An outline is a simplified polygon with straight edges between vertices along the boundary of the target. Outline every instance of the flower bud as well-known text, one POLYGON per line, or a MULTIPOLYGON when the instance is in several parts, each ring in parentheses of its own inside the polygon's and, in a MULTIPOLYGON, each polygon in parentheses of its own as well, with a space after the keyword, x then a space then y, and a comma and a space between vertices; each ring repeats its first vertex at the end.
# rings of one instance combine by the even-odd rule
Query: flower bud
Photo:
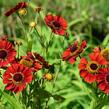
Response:
POLYGON ((46 73, 45 75, 44 73, 44 78, 48 80, 49 81, 51 81, 53 79, 53 75, 50 73, 46 73))
POLYGON ((26 15, 27 14, 27 10, 24 8, 23 8, 18 11, 19 15, 26 15))
POLYGON ((36 22, 32 21, 32 23, 31 21, 29 25, 32 29, 33 28, 36 26, 36 22))

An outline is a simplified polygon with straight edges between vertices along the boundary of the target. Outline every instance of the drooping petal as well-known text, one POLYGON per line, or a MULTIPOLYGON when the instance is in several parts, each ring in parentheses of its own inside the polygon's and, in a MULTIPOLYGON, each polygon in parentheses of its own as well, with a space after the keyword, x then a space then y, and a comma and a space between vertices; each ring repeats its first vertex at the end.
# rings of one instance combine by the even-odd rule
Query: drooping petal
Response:
POLYGON ((71 64, 74 64, 76 60, 76 58, 75 57, 71 57, 69 60, 70 65, 71 64))
POLYGON ((98 85, 98 88, 102 90, 103 92, 104 88, 105 90, 106 84, 104 81, 98 85))
POLYGON ((80 75, 83 79, 84 78, 88 75, 88 71, 86 70, 82 70, 80 71, 80 75))
POLYGON ((106 87, 106 84, 105 87, 104 92, 108 94, 109 94, 109 83, 106 87))
POLYGON ((87 83, 91 83, 95 82, 96 78, 96 75, 95 75, 88 73, 88 74, 84 79, 87 83))
POLYGON ((80 70, 83 69, 85 69, 87 64, 88 64, 88 62, 86 58, 81 58, 80 63, 78 66, 80 70))

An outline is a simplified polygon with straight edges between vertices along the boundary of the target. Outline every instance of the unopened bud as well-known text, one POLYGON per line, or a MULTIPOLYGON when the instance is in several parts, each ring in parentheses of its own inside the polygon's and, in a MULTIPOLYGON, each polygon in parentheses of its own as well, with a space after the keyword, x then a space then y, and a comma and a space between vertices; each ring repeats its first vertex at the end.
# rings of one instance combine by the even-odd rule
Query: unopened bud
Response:
POLYGON ((33 28, 36 26, 36 22, 32 21, 32 23, 31 21, 29 25, 32 29, 33 28))
POLYGON ((22 9, 21 9, 18 11, 19 15, 26 15, 27 14, 27 10, 24 8, 22 9))
POLYGON ((50 73, 46 73, 45 75, 44 73, 44 78, 48 80, 49 81, 53 79, 53 75, 50 73))

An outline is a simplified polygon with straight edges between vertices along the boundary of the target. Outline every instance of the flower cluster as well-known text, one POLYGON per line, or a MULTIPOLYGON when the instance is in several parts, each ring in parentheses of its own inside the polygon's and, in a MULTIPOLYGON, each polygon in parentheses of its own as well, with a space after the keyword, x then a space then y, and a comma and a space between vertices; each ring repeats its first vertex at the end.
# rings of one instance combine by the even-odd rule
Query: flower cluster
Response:
POLYGON ((103 91, 105 93, 109 93, 109 48, 107 48, 103 49, 99 47, 95 47, 92 53, 90 53, 88 59, 86 57, 82 57, 80 56, 83 52, 87 45, 86 41, 84 39, 79 45, 78 41, 73 41, 75 42, 71 45, 63 52, 62 57, 63 61, 69 61, 70 64, 74 64, 76 62, 76 58, 80 57, 80 62, 78 66, 80 72, 80 76, 82 77, 84 81, 90 84, 94 83, 95 82, 97 83, 97 87, 103 91))
POLYGON ((93 52, 89 54, 89 56, 90 60, 88 60, 84 57, 83 56, 80 60, 80 62, 78 66, 80 71, 80 75, 84 80, 85 82, 90 83, 90 84, 95 82, 97 83, 97 87, 105 93, 109 93, 109 68, 108 64, 109 60, 108 61, 109 57, 109 50, 108 48, 104 49, 102 49, 98 47, 97 47, 95 48, 94 48, 93 52))
POLYGON ((74 64, 76 60, 76 58, 80 57, 80 62, 78 66, 78 67, 80 71, 80 75, 84 80, 86 82, 90 84, 96 82, 99 89, 101 89, 103 92, 108 93, 109 93, 109 48, 103 49, 99 47, 95 47, 92 53, 89 54, 89 58, 88 59, 84 57, 81 58, 80 54, 84 51, 84 49, 86 46, 87 45, 85 40, 83 40, 80 45, 78 42, 79 41, 74 41, 74 43, 67 48, 62 55, 63 62, 64 61, 69 61, 70 64, 74 64), (91 60, 88 60, 89 59, 91 60))
MULTIPOLYGON (((20 59, 16 57, 16 51, 14 47, 9 41, 4 39, 0 39, 0 44, 1 42, 0 49, 0 68, 4 68, 6 70, 4 74, 3 75, 3 83, 6 84, 6 89, 11 91, 14 92, 19 92, 25 89, 26 85, 31 82, 32 82, 33 74, 35 72, 42 69, 42 68, 49 69, 50 69, 52 65, 50 65, 41 55, 36 52, 29 52, 25 55, 27 56, 21 56, 20 59)), ((78 67, 80 71, 80 75, 83 79, 86 82, 91 84, 95 82, 97 83, 98 88, 102 90, 105 93, 109 93, 109 48, 103 49, 99 47, 94 48, 93 52, 89 54, 88 60, 86 57, 81 57, 81 55, 84 51, 84 50, 87 46, 87 44, 85 40, 83 40, 80 42, 76 40, 63 52, 62 56, 62 60, 64 61, 68 61, 70 64, 74 64, 76 62, 77 58, 80 58, 80 62, 78 66, 78 67)), ((68 35, 67 31, 67 27, 68 25, 66 20, 61 16, 54 15, 50 14, 47 14, 44 19, 45 24, 51 29, 52 33, 56 34, 61 36, 68 35)), ((15 6, 5 13, 5 16, 9 16, 18 10, 20 15, 22 15, 26 13, 25 8, 27 8, 28 4, 29 3, 24 2, 20 2, 15 6)), ((44 76, 45 79, 51 80, 53 79, 53 75, 48 73, 47 72, 44 76)), ((36 28, 36 22, 31 22, 30 25, 31 28, 36 28)), ((41 10, 41 8, 38 8, 34 10, 38 12, 38 14, 41 10)), ((40 34, 37 31, 38 35, 40 34)))
POLYGON ((33 74, 34 73, 43 68, 49 69, 50 65, 51 66, 47 61, 46 62, 44 58, 37 53, 36 52, 32 53, 33 52, 28 52, 26 56, 21 56, 20 59, 16 56, 17 53, 14 46, 11 42, 7 41, 9 40, 5 38, 1 38, 3 39, 0 39, 0 44, 1 42, 0 49, 0 68, 4 69, 5 71, 3 75, 3 83, 6 84, 5 90, 9 90, 13 92, 19 92, 26 88, 26 85, 32 82, 33 74))
MULTIPOLYGON (((35 72, 44 68, 47 69, 48 72, 43 75, 43 79, 45 79, 49 80, 49 81, 53 79, 53 75, 50 73, 49 72, 51 68, 52 70, 52 65, 50 65, 48 61, 46 61, 41 55, 36 52, 27 52, 25 56, 19 56, 17 58, 17 52, 15 49, 14 45, 10 42, 9 43, 8 38, 3 38, 5 39, 0 39, 0 44, 1 42, 0 49, 0 68, 3 68, 5 71, 3 75, 3 83, 6 84, 6 88, 4 89, 14 92, 20 92, 24 89, 26 88, 27 84, 31 83, 34 76, 33 76, 35 72)), ((63 17, 55 15, 49 14, 47 14, 44 19, 45 24, 51 29, 54 34, 63 35, 61 36, 68 34, 67 31, 67 22, 63 17)), ((4 15, 7 17, 13 14, 13 13, 17 13, 20 15, 25 15, 27 12, 26 8, 30 7, 29 6, 29 3, 25 2, 19 2, 19 3, 11 8, 7 11, 6 11, 4 15)), ((37 23, 33 21, 29 25, 32 29, 36 29, 36 25, 37 23)), ((36 8, 33 10, 39 14, 42 9, 40 6, 39 8, 36 8)), ((81 52, 81 49, 80 51, 77 52, 81 52)))

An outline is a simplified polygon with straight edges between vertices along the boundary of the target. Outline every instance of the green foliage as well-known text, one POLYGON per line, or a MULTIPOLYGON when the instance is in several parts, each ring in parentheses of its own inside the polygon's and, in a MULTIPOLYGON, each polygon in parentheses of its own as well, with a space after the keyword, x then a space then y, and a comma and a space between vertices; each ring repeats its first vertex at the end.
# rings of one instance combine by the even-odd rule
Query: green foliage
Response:
MULTIPOLYGON (((61 56, 63 52, 75 39, 79 40, 86 39, 88 43, 87 49, 83 55, 87 56, 87 55, 92 49, 95 45, 99 45, 105 47, 109 47, 109 11, 109 5, 108 7, 109 1, 107 0, 50 0, 30 0, 31 7, 35 7, 41 5, 44 10, 42 11, 40 21, 36 22, 42 24, 41 28, 37 24, 37 29, 29 30, 29 22, 33 20, 36 17, 40 17, 35 13, 34 18, 32 16, 34 13, 28 14, 24 17, 20 19, 16 14, 7 18, 3 15, 4 11, 10 7, 15 5, 20 0, 9 0, 9 2, 6 0, 0 0, 0 16, 1 14, 0 23, 0 35, 4 34, 8 34, 9 36, 15 36, 16 40, 23 42, 19 49, 19 56, 25 55, 26 51, 36 51, 48 60, 52 64, 54 65, 54 71, 57 76, 54 81, 46 82, 44 80, 44 85, 40 86, 42 80, 40 79, 46 71, 40 71, 36 72, 39 73, 37 78, 38 80, 32 83, 28 88, 35 88, 34 97, 32 95, 33 92, 28 92, 30 91, 27 87, 27 91, 22 93, 24 94, 22 95, 11 94, 4 91, 4 86, 1 79, 0 84, 0 109, 30 109, 29 105, 31 105, 33 101, 37 101, 35 103, 43 103, 36 109, 44 107, 49 109, 102 109, 109 109, 108 96, 107 101, 103 101, 103 97, 101 97, 102 101, 101 105, 99 101, 99 97, 94 94, 96 92, 89 84, 85 84, 82 80, 79 75, 78 67, 79 59, 77 59, 77 63, 74 65, 70 65, 69 63, 61 61, 61 56), (49 12, 61 15, 67 19, 68 23, 68 31, 70 35, 68 40, 64 37, 56 35, 50 36, 51 30, 45 26, 44 21, 43 23, 44 15, 49 12), (21 97, 24 97, 24 100, 21 100, 21 97), (53 40, 50 42, 51 37, 53 40), (30 99, 30 102, 27 101, 30 99), (20 21, 23 20, 23 22, 20 21)), ((14 41, 12 37, 9 39, 14 41)), ((18 50, 17 45, 15 50, 18 50)), ((34 104, 32 109, 34 109, 35 104, 34 104)))
POLYGON ((19 101, 16 95, 13 96, 8 94, 4 92, 3 93, 2 97, 6 100, 4 101, 8 103, 12 106, 11 107, 10 109, 13 109, 11 108, 16 109, 23 109, 23 107, 21 103, 19 101))

